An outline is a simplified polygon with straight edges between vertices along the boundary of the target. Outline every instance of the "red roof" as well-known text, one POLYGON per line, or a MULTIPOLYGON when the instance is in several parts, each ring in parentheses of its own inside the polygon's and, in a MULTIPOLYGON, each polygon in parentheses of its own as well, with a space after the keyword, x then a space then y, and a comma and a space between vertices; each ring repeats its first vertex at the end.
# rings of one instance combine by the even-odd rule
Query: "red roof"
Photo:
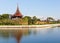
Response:
POLYGON ((19 9, 17 5, 17 9, 14 15, 12 16, 22 16, 21 11, 20 13, 19 9))

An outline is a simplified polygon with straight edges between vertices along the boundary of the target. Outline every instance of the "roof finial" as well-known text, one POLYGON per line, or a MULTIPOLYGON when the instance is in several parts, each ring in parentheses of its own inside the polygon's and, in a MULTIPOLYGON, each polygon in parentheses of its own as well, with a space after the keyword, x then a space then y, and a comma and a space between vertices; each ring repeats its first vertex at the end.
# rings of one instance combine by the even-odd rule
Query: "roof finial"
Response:
POLYGON ((18 4, 17 2, 17 9, 19 9, 18 4))

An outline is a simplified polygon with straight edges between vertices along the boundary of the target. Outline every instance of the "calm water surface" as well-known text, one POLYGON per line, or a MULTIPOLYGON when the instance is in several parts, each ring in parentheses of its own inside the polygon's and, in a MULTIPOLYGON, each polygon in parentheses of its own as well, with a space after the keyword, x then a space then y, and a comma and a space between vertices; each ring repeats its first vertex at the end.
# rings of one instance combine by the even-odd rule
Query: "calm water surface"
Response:
POLYGON ((0 43, 60 43, 60 27, 57 27, 53 28, 43 28, 45 29, 37 28, 28 28, 30 29, 26 28, 27 29, 24 28, 20 30, 0 30, 0 43))

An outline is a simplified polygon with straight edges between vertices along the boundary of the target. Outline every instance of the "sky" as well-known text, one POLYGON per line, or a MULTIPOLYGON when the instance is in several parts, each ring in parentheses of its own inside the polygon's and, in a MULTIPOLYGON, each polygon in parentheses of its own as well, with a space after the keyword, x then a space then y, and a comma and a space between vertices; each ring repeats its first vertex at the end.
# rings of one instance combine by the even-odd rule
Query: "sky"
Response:
POLYGON ((14 14, 16 10, 17 6, 17 2, 18 3, 19 9, 22 14, 22 15, 27 16, 32 16, 30 17, 34 16, 38 16, 36 17, 41 18, 43 19, 47 17, 52 17, 56 19, 60 19, 60 0, 0 0, 0 14, 5 14, 6 13, 10 14, 14 14))

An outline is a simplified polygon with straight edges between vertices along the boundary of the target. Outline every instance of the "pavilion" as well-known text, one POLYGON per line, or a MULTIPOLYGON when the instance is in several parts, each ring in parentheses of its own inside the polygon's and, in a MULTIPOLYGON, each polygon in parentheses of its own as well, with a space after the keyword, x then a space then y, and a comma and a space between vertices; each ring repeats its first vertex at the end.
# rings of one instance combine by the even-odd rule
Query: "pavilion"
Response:
POLYGON ((19 10, 19 8, 17 4, 17 9, 15 13, 11 16, 11 19, 16 19, 24 17, 23 16, 19 10))

